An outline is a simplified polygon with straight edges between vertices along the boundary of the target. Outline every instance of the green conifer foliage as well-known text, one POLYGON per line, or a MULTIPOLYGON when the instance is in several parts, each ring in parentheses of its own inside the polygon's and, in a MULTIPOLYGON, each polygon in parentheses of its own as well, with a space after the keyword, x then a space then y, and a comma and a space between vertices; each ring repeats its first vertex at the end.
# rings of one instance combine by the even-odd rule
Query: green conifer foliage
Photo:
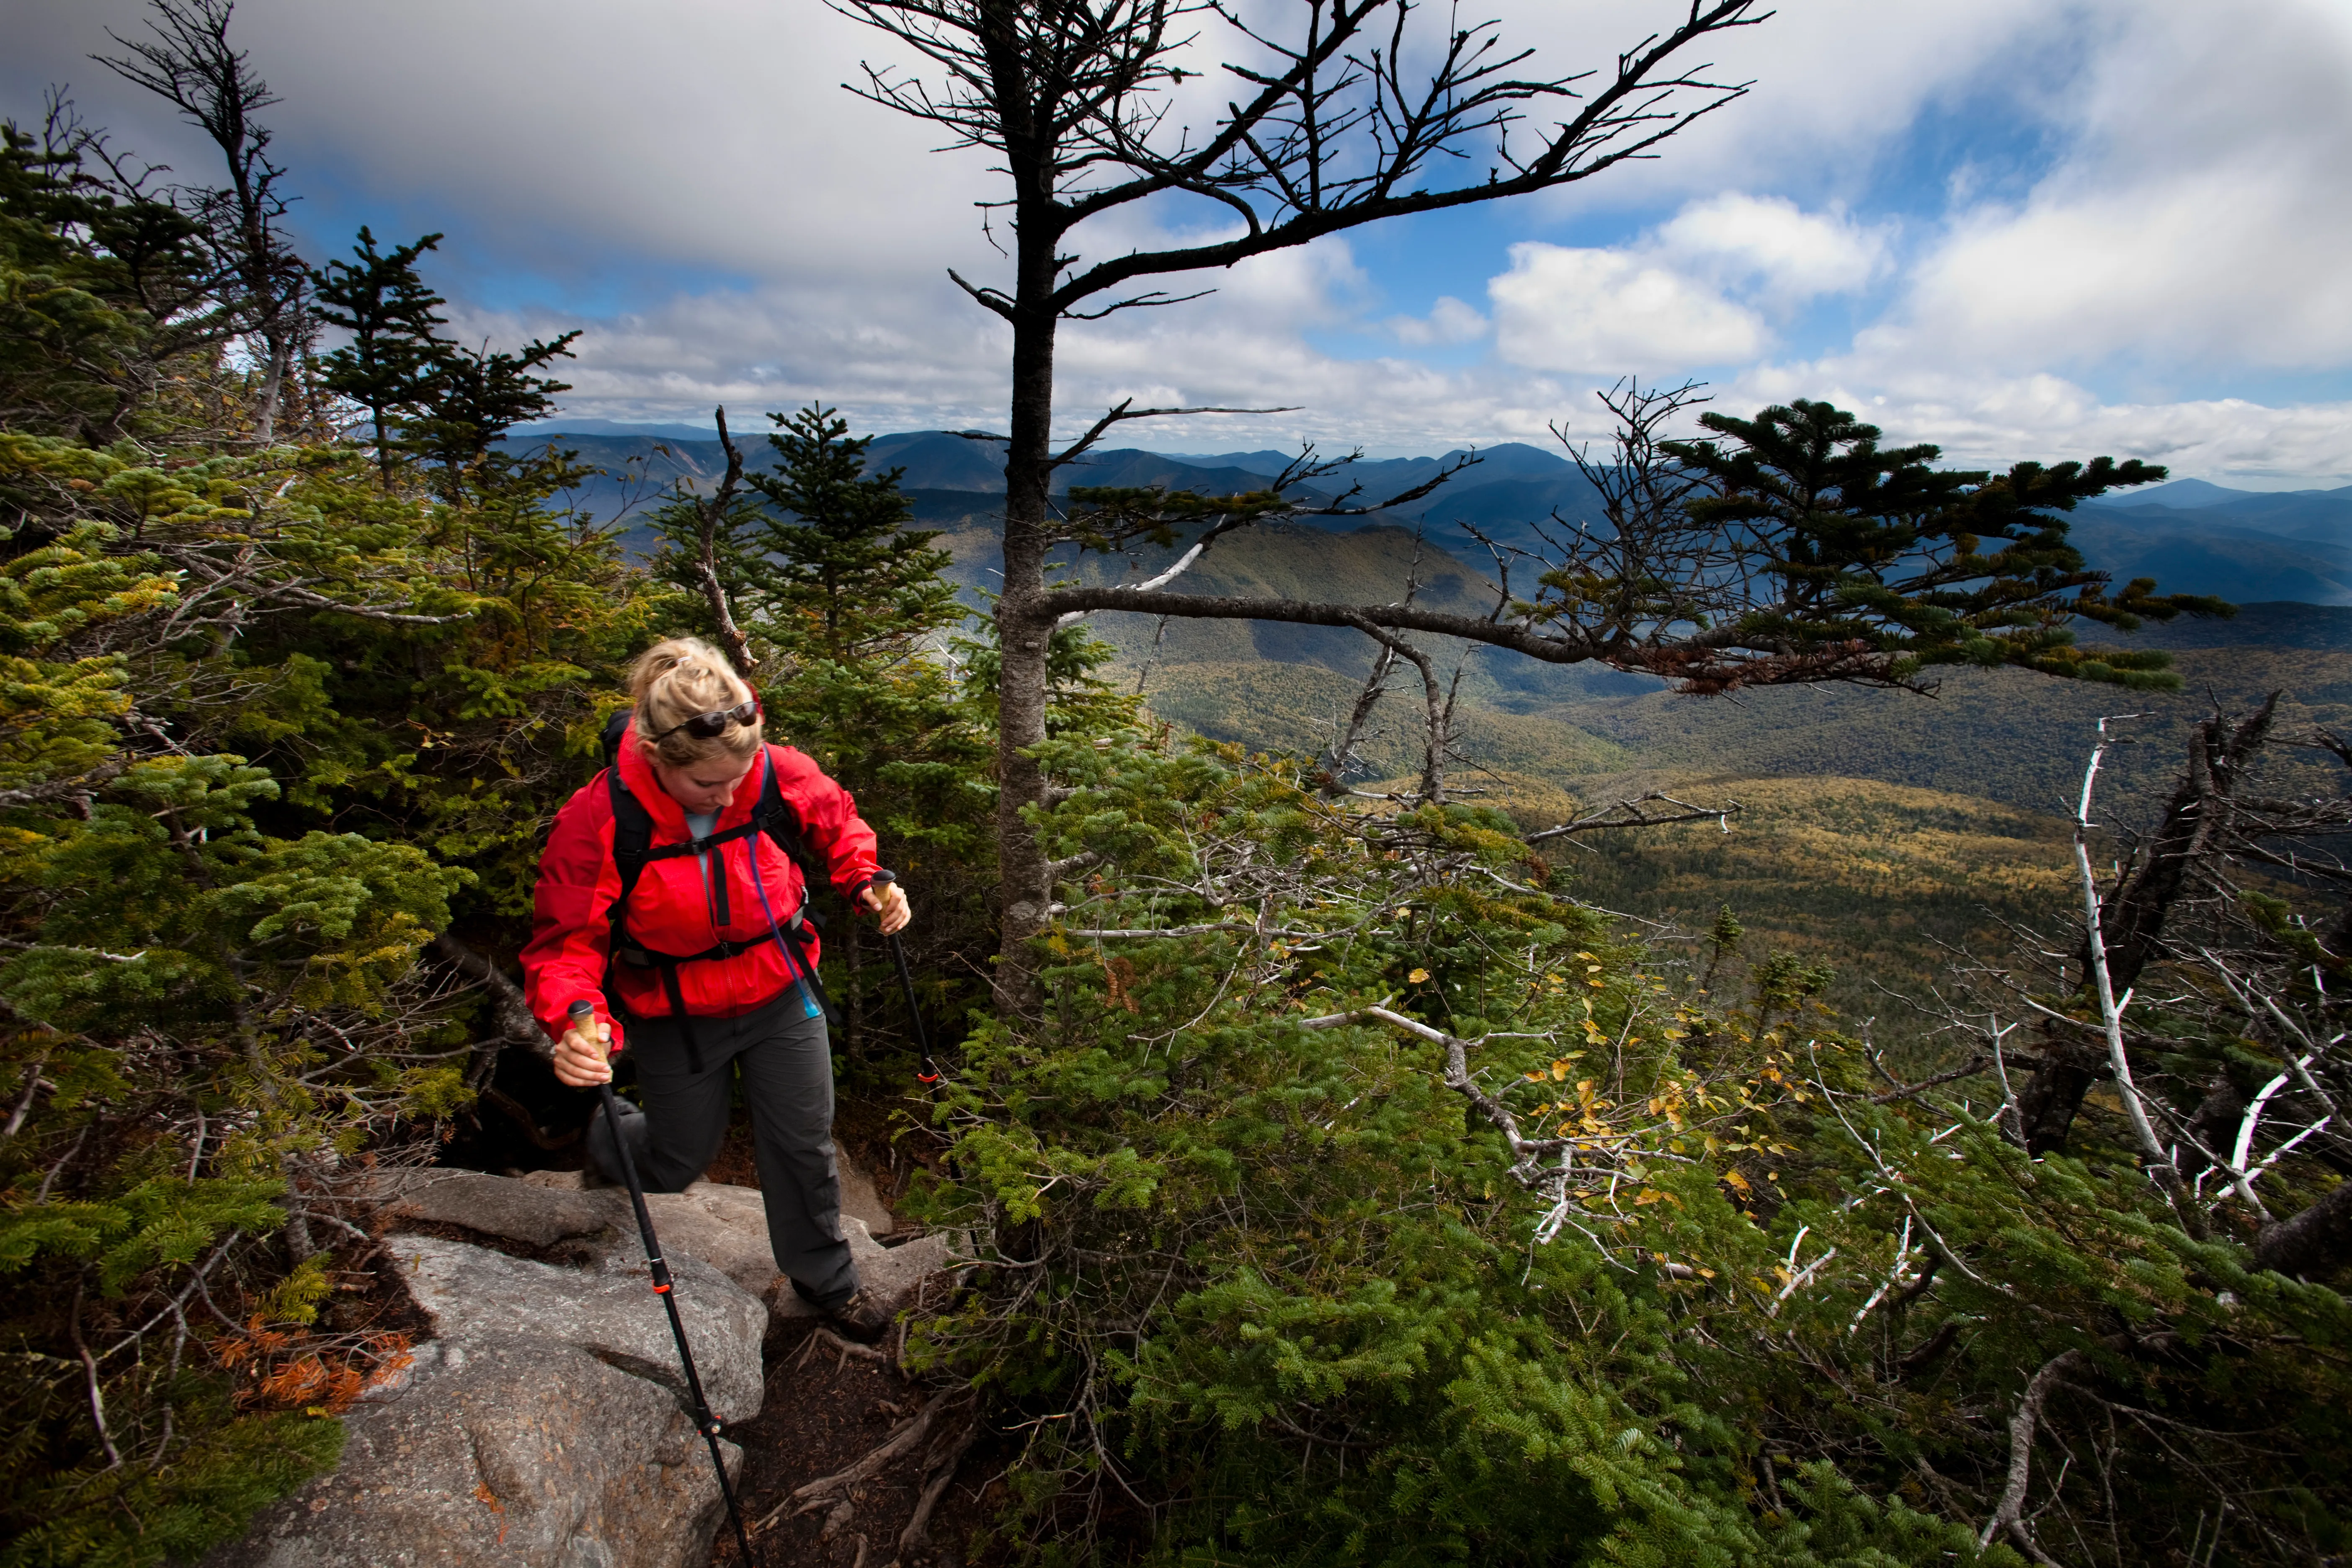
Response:
POLYGON ((1948 1095, 1890 1086, 1817 998, 1826 975, 1784 954, 1736 963, 1737 921, 1718 920, 1710 984, 1546 885, 1507 822, 1473 805, 1363 810, 1317 795, 1307 768, 1129 729, 1064 737, 1043 756, 1059 799, 1038 817, 1068 905, 1041 945, 1042 1016, 983 1026, 936 1111, 955 1149, 928 1200, 937 1219, 974 1226, 983 1259, 973 1294, 919 1326, 919 1353, 979 1379, 1021 1437, 1013 1531, 1047 1561, 1391 1564, 1438 1562, 1852 1564, 2155 1561, 2213 1532, 2226 1500, 2240 1561, 2290 1563, 2342 1549, 2347 1493, 2326 1459, 2345 1441, 2347 1306, 2338 1291, 2257 1271, 2242 1247, 2190 1237, 2129 1158, 2031 1160, 2000 1131, 1982 1076, 1948 1095), (2000 1526, 2018 1411, 2048 1368, 2021 1521, 2000 1526))
MULTIPOLYGON (((318 743, 303 668, 255 668, 210 626, 202 586, 166 561, 208 559, 196 539, 249 536, 255 458, 219 459, 166 471, 51 437, 0 437, 0 483, 77 499, 42 521, 50 541, 0 565, 8 691, 0 701, 0 813, 8 848, 0 879, 0 1020, 10 1111, 0 1157, 0 1269, 13 1281, 1 1380, 10 1563, 152 1562, 166 1549, 194 1552, 238 1528, 248 1511, 333 1456, 341 1437, 331 1419, 240 1409, 214 1354, 222 1321, 199 1329, 197 1296, 296 1328, 317 1318, 314 1298, 271 1293, 277 1279, 338 1239, 331 1209, 313 1215, 326 1173, 409 1119, 446 1116, 465 1101, 463 1036, 415 961, 467 878, 415 846, 289 823, 272 771, 205 742, 225 729, 318 743)), ((324 587, 370 552, 299 527, 295 572, 324 587)), ((257 609, 268 575, 239 596, 257 609)))
MULTIPOLYGON (((475 1102, 506 1034, 438 951, 460 932, 498 954, 519 942, 546 819, 589 771, 598 713, 626 659, 668 623, 664 596, 625 563, 608 526, 549 504, 578 474, 563 453, 482 459, 442 496, 350 447, 320 443, 251 450, 251 372, 227 363, 206 312, 223 302, 156 258, 168 225, 10 126, 0 158, 0 1563, 192 1561, 340 1451, 339 1409, 405 1351, 334 1284, 367 1275, 350 1193, 367 1163, 426 1158, 475 1102)), ((493 435, 511 399, 469 426, 493 435)))
POLYGON ((555 395, 570 389, 570 384, 530 374, 572 353, 569 346, 583 334, 576 330, 548 341, 534 341, 514 353, 440 342, 432 345, 430 369, 423 386, 426 400, 411 435, 417 451, 440 468, 437 487, 444 500, 455 505, 489 498, 512 482, 529 459, 493 451, 494 447, 514 426, 547 416, 555 408, 555 395))
POLYGON ((778 458, 775 471, 751 474, 747 481, 772 503, 774 514, 763 520, 756 542, 767 564, 753 583, 770 637, 791 657, 847 666, 898 656, 963 618, 952 587, 940 576, 951 558, 933 545, 939 531, 911 530, 912 506, 898 489, 901 469, 867 473, 866 454, 873 437, 849 437, 847 424, 832 410, 814 404, 790 416, 770 416, 779 428, 767 437, 778 458))
POLYGON ((2136 580, 2115 595, 2068 541, 2063 513, 2111 489, 2160 480, 2165 470, 2135 460, 2016 464, 2006 475, 1935 468, 1940 450, 1931 444, 1882 450, 1879 429, 1831 405, 1800 399, 1745 419, 1706 412, 1699 424, 1729 441, 1662 442, 1659 448, 1701 479, 1709 490, 1683 503, 1692 521, 1717 526, 1759 554, 1758 566, 1782 589, 1769 606, 1749 610, 1740 626, 1833 659, 1843 646, 1900 655, 1889 672, 1899 682, 1938 664, 2018 665, 2050 674, 2150 689, 2178 689, 2161 653, 2078 649, 2067 624, 2073 616, 2132 631, 2147 617, 2234 613, 2225 603, 2198 595, 2157 595, 2154 580, 2136 580))
POLYGON ((321 384, 365 408, 370 415, 378 465, 388 482, 401 451, 393 432, 402 416, 420 408, 431 395, 443 350, 433 330, 446 321, 434 311, 447 301, 430 291, 415 270, 415 262, 445 237, 437 232, 381 253, 370 229, 362 225, 352 250, 356 261, 332 259, 310 276, 320 320, 350 333, 350 341, 320 362, 321 384))
POLYGON ((0 126, 0 429, 28 435, 65 435, 102 445, 139 432, 154 413, 154 396, 177 359, 216 346, 233 330, 232 310, 211 293, 197 221, 137 189, 110 188, 84 167, 91 140, 74 132, 60 108, 41 137, 9 122, 0 126))

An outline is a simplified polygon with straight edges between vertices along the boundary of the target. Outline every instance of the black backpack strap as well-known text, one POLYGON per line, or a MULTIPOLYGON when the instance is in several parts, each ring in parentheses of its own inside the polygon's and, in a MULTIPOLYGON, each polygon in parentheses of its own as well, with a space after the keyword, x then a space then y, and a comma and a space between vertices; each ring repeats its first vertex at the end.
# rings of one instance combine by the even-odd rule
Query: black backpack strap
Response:
POLYGON ((830 885, 830 878, 822 873, 808 845, 798 814, 782 793, 772 755, 767 759, 761 798, 755 806, 752 820, 802 872, 804 888, 804 903, 812 901, 818 888, 830 885))
POLYGON ((803 908, 793 912, 778 931, 793 964, 803 976, 830 1028, 838 1031, 842 1021, 825 989, 817 967, 810 963, 799 933, 803 920, 822 925, 813 906, 815 889, 829 885, 829 879, 822 875, 809 848, 797 813, 782 794, 772 753, 766 758, 761 795, 751 818, 801 871, 803 884, 803 908))
POLYGON ((698 1075, 705 1071, 691 1018, 687 1010, 677 975, 677 963, 665 959, 657 963, 660 976, 687 1054, 688 1070, 698 1075))
MULTIPOLYGON (((613 857, 621 884, 609 908, 608 966, 631 953, 656 966, 686 1047, 689 1070, 700 1074, 703 1065, 692 1026, 685 1008, 675 962, 644 949, 626 935, 627 904, 648 860, 657 856, 652 846, 653 820, 649 812, 621 780, 614 730, 625 733, 628 714, 625 711, 607 725, 606 739, 613 756, 605 773, 614 825, 613 857)), ((608 978, 606 991, 614 992, 608 978)))
POLYGON ((618 768, 622 745, 627 735, 633 721, 634 710, 624 708, 609 716, 601 731, 601 750, 608 766, 618 768))
POLYGON ((625 938, 625 908, 648 859, 654 858, 652 847, 654 824, 650 814, 622 781, 617 762, 606 769, 609 799, 614 825, 613 856, 621 884, 609 910, 616 942, 625 938))

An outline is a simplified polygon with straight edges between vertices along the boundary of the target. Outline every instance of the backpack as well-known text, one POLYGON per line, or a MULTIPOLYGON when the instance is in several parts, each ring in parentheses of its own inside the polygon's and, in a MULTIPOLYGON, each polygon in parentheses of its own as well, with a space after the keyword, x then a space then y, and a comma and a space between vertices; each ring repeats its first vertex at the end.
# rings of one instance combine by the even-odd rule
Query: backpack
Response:
MULTIPOLYGON (((839 1027, 838 1016, 797 934, 804 921, 824 924, 808 901, 814 889, 824 885, 796 813, 782 794, 772 764, 766 758, 761 795, 746 823, 704 838, 656 847, 652 843, 654 822, 650 813, 622 781, 619 762, 635 710, 624 708, 606 721, 602 738, 609 799, 614 826, 613 853, 621 885, 610 907, 609 962, 657 969, 687 1047, 690 1070, 702 1071, 702 1063, 677 977, 678 964, 736 956, 772 940, 782 940, 790 963, 830 1026, 839 1027), (724 941, 694 954, 669 954, 647 949, 626 933, 627 903, 648 861, 701 852, 762 831, 802 871, 804 904, 766 935, 740 942, 724 941)), ((727 879, 713 879, 717 924, 729 923, 727 879)))

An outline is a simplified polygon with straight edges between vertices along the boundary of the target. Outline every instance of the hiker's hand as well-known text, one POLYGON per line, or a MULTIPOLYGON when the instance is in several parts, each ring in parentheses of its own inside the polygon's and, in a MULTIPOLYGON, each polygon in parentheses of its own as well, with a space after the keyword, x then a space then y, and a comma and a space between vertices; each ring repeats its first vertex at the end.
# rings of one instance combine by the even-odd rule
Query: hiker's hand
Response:
POLYGON ((866 906, 878 915, 880 930, 885 935, 893 934, 904 929, 911 921, 911 910, 901 885, 891 882, 867 888, 860 894, 866 906))
POLYGON ((576 1027, 567 1031, 556 1044, 551 1066, 559 1081, 572 1088, 589 1088, 611 1080, 608 1048, 610 1023, 599 1017, 587 1033, 576 1027))

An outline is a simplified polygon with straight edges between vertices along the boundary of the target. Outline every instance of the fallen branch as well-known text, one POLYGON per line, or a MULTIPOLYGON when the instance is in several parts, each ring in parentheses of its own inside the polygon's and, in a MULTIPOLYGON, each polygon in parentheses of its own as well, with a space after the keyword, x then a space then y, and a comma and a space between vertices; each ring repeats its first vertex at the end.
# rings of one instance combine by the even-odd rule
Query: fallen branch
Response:
POLYGON ((1871 1103, 1882 1105, 1917 1095, 1929 1089, 1978 1074, 1994 1062, 1990 1057, 1979 1055, 1971 1058, 1960 1066, 1908 1086, 1898 1085, 1895 1089, 1871 1097, 1871 1103))
POLYGON ((1989 1545, 1998 1535, 2006 1534, 2036 1563, 2055 1568, 2059 1565, 2037 1543, 2024 1520, 2023 1508, 2030 1482, 2032 1451, 2042 1407, 2052 1389, 2084 1359, 2079 1350, 2069 1350, 2052 1359, 2027 1383, 2010 1423, 2011 1448, 2007 1483, 1997 1508, 1979 1535, 1979 1546, 1989 1545))
POLYGON ((1654 790, 1630 800, 1622 800, 1600 811, 1528 836, 1525 841, 1531 845, 1563 836, 1616 828, 1662 826, 1714 819, 1727 832, 1729 818, 1744 808, 1736 800, 1722 807, 1712 808, 1684 802, 1654 790), (1661 802, 1675 809, 1670 814, 1643 812, 1643 805, 1654 802, 1661 802))

